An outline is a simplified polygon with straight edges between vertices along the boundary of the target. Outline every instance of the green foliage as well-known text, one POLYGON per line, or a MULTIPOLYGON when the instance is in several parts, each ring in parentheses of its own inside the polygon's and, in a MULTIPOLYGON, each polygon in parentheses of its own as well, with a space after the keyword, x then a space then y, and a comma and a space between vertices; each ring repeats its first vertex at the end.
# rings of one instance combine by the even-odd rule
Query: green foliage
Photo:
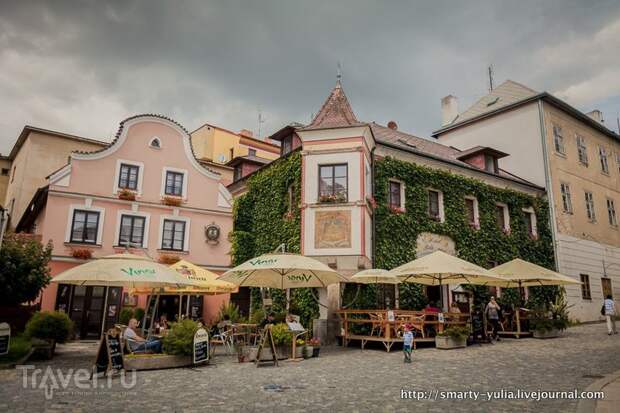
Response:
POLYGON ((17 335, 10 338, 9 353, 5 355, 0 356, 0 365, 3 364, 14 363, 20 360, 26 356, 29 352, 32 346, 29 338, 24 335, 17 335))
POLYGON ((299 315, 301 324, 310 331, 312 331, 312 320, 319 318, 319 305, 316 300, 311 288, 299 288, 291 291, 291 302, 290 311, 292 314, 299 315))
POLYGON ((51 242, 45 245, 29 236, 17 235, 5 236, 0 253, 0 298, 1 305, 13 306, 36 299, 43 288, 47 286, 51 278, 48 263, 51 257, 52 247, 51 242))
POLYGON ((501 297, 497 297, 497 302, 504 308, 509 307, 518 308, 521 304, 521 296, 518 288, 501 288, 501 297))
MULTIPOLYGON (((487 268, 519 257, 547 268, 554 269, 552 240, 548 219, 548 205, 547 200, 508 189, 498 188, 474 179, 388 157, 376 162, 375 179, 376 260, 375 267, 390 269, 414 259, 418 234, 428 232, 449 236, 455 243, 459 257, 487 268), (402 181, 406 187, 405 213, 393 213, 388 206, 388 181, 393 178, 402 181), (443 192, 445 222, 438 222, 428 217, 427 212, 428 194, 426 190, 430 187, 443 192), (476 229, 469 227, 465 206, 465 196, 475 196, 478 201, 480 228, 476 229), (511 232, 505 235, 496 223, 495 206, 498 201, 509 206, 511 232), (537 221, 538 239, 530 239, 522 215, 522 208, 533 207, 537 221)), ((481 286, 467 286, 474 294, 474 301, 478 306, 488 302, 488 288, 481 286)), ((400 302, 414 301, 418 305, 418 290, 401 290, 400 302)))
POLYGON ((134 318, 134 309, 129 307, 124 307, 121 311, 119 315, 119 323, 124 325, 128 325, 129 321, 133 318, 134 318))
POLYGON ((260 324, 265 318, 265 313, 263 309, 261 308, 257 308, 252 310, 250 318, 250 323, 255 324, 260 324))
POLYGON ((222 307, 221 305, 218 316, 218 321, 223 320, 225 315, 227 315, 232 323, 237 323, 241 319, 241 315, 238 306, 233 303, 229 302, 227 303, 222 303, 222 307))
POLYGON ((450 326, 443 331, 436 334, 439 336, 448 336, 456 341, 460 341, 465 340, 469 337, 470 333, 469 327, 465 326, 450 326))
POLYGON ((424 290, 424 286, 419 284, 411 283, 402 283, 398 285, 399 291, 399 308, 407 310, 422 310, 427 305, 428 301, 424 290))
POLYGON ((539 286, 535 287, 529 287, 528 289, 529 293, 528 300, 525 307, 535 309, 533 308, 545 307, 549 305, 549 303, 555 302, 556 298, 564 293, 563 287, 555 286, 539 286))
POLYGON ((188 319, 183 319, 182 321, 170 323, 171 326, 163 341, 163 348, 165 353, 175 355, 180 355, 191 356, 193 353, 193 343, 194 335, 199 328, 198 322, 188 319))
POLYGON ((26 337, 48 340, 54 340, 58 343, 64 343, 69 339, 73 332, 74 323, 70 319, 66 313, 55 311, 53 312, 38 312, 33 315, 26 325, 25 330, 26 337))
POLYGON ((272 326, 272 335, 274 342, 276 346, 286 345, 291 343, 291 338, 292 336, 287 324, 285 323, 279 323, 272 326))
POLYGON ((134 309, 134 319, 135 317, 137 321, 141 323, 143 319, 145 314, 145 310, 142 308, 138 308, 140 307, 134 309))
POLYGON ((565 294, 562 292, 555 297, 553 302, 548 302, 535 308, 530 319, 531 328, 537 331, 546 332, 554 329, 561 330, 565 330, 570 324, 568 313, 569 306, 566 301, 565 294))

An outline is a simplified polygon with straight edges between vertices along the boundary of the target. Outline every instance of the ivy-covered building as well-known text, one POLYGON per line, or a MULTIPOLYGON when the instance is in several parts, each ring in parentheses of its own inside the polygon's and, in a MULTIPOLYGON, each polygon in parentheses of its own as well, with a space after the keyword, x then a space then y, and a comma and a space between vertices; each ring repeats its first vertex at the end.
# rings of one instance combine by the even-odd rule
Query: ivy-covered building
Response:
MULTIPOLYGON (((227 187, 236 198, 234 214, 235 224, 232 236, 233 261, 237 263, 285 244, 288 250, 317 258, 347 277, 366 268, 392 268, 415 258, 439 249, 486 267, 491 267, 518 257, 552 268, 554 264, 547 203, 544 189, 501 168, 502 159, 511 155, 489 147, 477 147, 460 150, 400 131, 394 121, 384 125, 359 121, 355 115, 339 80, 310 125, 291 124, 269 137, 281 142, 281 158, 240 179, 227 187)), ((326 319, 340 306, 345 285, 334 285, 319 293, 322 302, 329 305, 320 311, 321 319, 326 319)), ((411 298, 412 289, 404 286, 382 297, 384 304, 415 308, 420 302, 411 298)), ((441 293, 446 304, 459 299, 460 287, 444 287, 442 292, 435 286, 423 291, 429 300, 439 300, 441 293)))

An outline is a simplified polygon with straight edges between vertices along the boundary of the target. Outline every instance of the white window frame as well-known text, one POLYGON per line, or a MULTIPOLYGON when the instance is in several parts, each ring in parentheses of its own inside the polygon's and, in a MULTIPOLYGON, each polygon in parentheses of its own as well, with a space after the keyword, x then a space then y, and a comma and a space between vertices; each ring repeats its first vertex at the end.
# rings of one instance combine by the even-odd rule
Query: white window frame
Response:
POLYGON ((185 217, 176 215, 160 215, 159 229, 158 234, 158 249, 164 251, 170 251, 171 253, 178 252, 185 252, 189 253, 190 231, 190 224, 191 220, 189 217, 185 217), (184 246, 182 251, 178 250, 171 250, 162 248, 163 236, 164 224, 164 220, 180 221, 184 221, 185 223, 184 246))
POLYGON ((157 136, 153 136, 149 142, 149 148, 151 148, 157 150, 161 150, 162 148, 162 139, 157 136), (154 141, 158 141, 159 142, 159 146, 154 146, 153 143, 154 141))
POLYGON ((618 227, 618 223, 616 209, 614 200, 610 198, 606 198, 606 202, 608 215, 608 221, 611 226, 616 228, 618 227))
POLYGON ((602 174, 609 175, 610 171, 609 170, 609 164, 607 151, 605 147, 601 146, 599 146, 599 155, 601 170, 602 174))
MULTIPOLYGON (((437 222, 444 223, 445 221, 444 200, 443 192, 437 189, 430 187, 431 188, 427 188, 427 198, 428 196, 428 192, 433 191, 438 193, 438 197, 439 217, 439 221, 437 222)), ((427 199, 426 212, 428 217, 431 218, 428 214, 429 212, 428 208, 429 206, 428 201, 428 197, 427 199)))
POLYGON ((137 166, 139 169, 138 174, 138 178, 137 187, 135 191, 137 197, 142 196, 142 187, 144 172, 144 164, 143 162, 127 160, 123 159, 117 159, 114 180, 113 189, 112 191, 113 195, 117 195, 120 190, 123 190, 118 185, 119 181, 121 165, 125 164, 133 166, 137 166))
POLYGON ((527 235, 531 235, 534 237, 538 237, 537 224, 537 220, 535 212, 533 208, 534 207, 528 207, 526 208, 522 208, 522 212, 529 214, 532 229, 532 233, 527 235))
POLYGON ((564 137, 562 133, 562 129, 560 126, 554 125, 553 126, 553 133, 554 145, 554 149, 556 153, 564 156, 566 155, 566 152, 564 142, 564 137))
POLYGON ((126 215, 131 216, 141 217, 145 218, 143 238, 143 242, 141 247, 137 247, 131 246, 128 248, 141 248, 145 249, 148 248, 148 240, 150 225, 150 213, 145 212, 141 212, 130 210, 117 210, 117 222, 115 235, 114 242, 114 247, 126 247, 119 244, 120 233, 122 222, 122 216, 126 215))
POLYGON ((468 199, 473 201, 474 211, 474 225, 476 225, 479 229, 480 224, 479 215, 479 207, 477 198, 474 196, 466 196, 463 198, 468 199))
POLYGON ((399 208, 404 211, 405 211, 405 183, 402 181, 394 178, 390 178, 388 181, 388 205, 390 204, 389 202, 390 192, 389 183, 392 182, 400 184, 400 204, 399 208))
POLYGON ((560 188, 562 204, 562 208, 563 212, 569 214, 573 214, 572 197, 571 193, 570 186, 569 184, 564 182, 560 182, 560 188), (567 200, 568 209, 565 209, 564 200, 565 196, 567 200), (563 189, 565 188, 566 190, 563 189))
POLYGON ((592 191, 584 190, 584 200, 586 208, 586 216, 588 220, 589 221, 593 223, 596 222, 596 218, 595 205, 592 191))
POLYGON ((576 139, 578 156, 578 160, 581 164, 585 166, 589 166, 589 162, 586 141, 585 143, 585 138, 579 135, 576 135, 576 139), (581 155, 583 151, 583 161, 581 155))
POLYGON ((183 181, 181 198, 184 200, 187 200, 188 176, 188 170, 171 167, 164 167, 162 170, 162 177, 161 182, 160 195, 162 198, 168 196, 175 196, 173 195, 168 195, 165 193, 166 181, 167 172, 172 172, 179 173, 183 174, 183 181))
POLYGON ((82 210, 90 212, 99 212, 99 218, 96 239, 94 244, 89 244, 85 243, 84 245, 98 246, 102 245, 103 236, 103 232, 105 213, 105 208, 99 207, 92 207, 92 199, 86 199, 84 204, 73 204, 69 205, 65 236, 65 243, 71 243, 71 233, 73 221, 74 213, 75 210, 82 210))
POLYGON ((503 208, 504 220, 504 228, 501 229, 507 232, 511 231, 510 223, 510 219, 509 208, 507 204, 498 202, 494 204, 497 206, 495 207, 501 207, 503 208))

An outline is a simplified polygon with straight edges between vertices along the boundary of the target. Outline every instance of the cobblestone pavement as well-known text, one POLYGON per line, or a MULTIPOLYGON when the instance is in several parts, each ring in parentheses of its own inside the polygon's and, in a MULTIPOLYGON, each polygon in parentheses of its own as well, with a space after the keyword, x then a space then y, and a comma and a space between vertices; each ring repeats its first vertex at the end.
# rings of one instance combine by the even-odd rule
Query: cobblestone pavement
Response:
MULTIPOLYGON (((321 357, 300 362, 281 362, 279 367, 256 367, 251 363, 238 364, 226 356, 216 357, 214 365, 195 368, 138 372, 134 388, 124 389, 119 378, 113 379, 112 388, 78 389, 72 380, 67 389, 56 389, 51 399, 46 401, 44 389, 23 388, 23 372, 19 370, 0 370, 0 411, 22 412, 57 411, 179 411, 333 411, 362 412, 373 411, 460 412, 548 411, 574 412, 578 403, 574 400, 492 400, 440 400, 423 400, 401 399, 401 389, 421 391, 441 391, 560 390, 582 390, 602 376, 620 370, 620 335, 607 336, 604 325, 596 324, 570 328, 562 338, 547 340, 525 339, 505 339, 493 345, 475 346, 457 350, 439 350, 428 348, 415 351, 413 364, 404 365, 401 351, 386 353, 378 348, 362 351, 357 348, 322 348, 321 357)), ((35 366, 60 368, 65 374, 69 368, 88 368, 94 357, 95 344, 76 343, 60 347, 59 354, 52 362, 40 363, 35 366)))

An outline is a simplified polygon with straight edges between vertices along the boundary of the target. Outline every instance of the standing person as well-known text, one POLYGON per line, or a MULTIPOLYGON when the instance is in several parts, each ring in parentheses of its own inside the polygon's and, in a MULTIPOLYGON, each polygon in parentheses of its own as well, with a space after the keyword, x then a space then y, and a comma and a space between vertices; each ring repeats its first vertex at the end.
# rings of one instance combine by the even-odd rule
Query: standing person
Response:
POLYGON ((616 307, 611 295, 607 295, 603 305, 603 310, 606 320, 608 332, 608 335, 616 334, 618 333, 616 328, 615 319, 617 312, 616 307))
POLYGON ((493 329, 492 332, 492 336, 495 340, 500 341, 499 334, 498 336, 499 325, 500 311, 501 309, 499 305, 496 301, 494 296, 491 296, 490 300, 485 309, 485 313, 487 318, 491 324, 493 329))
POLYGON ((403 340, 404 363, 411 363, 411 359, 413 340, 414 336, 411 330, 411 326, 408 322, 404 327, 403 340))

